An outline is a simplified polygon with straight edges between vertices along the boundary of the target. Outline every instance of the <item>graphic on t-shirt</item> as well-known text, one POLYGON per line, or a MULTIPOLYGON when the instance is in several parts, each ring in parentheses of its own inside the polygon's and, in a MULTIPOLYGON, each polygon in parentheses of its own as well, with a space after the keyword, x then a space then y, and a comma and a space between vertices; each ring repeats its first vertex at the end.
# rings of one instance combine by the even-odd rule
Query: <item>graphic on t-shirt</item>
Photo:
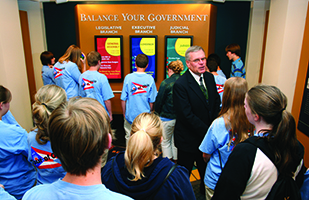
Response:
POLYGON ((224 85, 220 84, 216 84, 217 90, 217 91, 219 94, 223 92, 224 90, 224 85))
POLYGON ((61 73, 63 69, 62 69, 55 67, 54 68, 54 77, 55 79, 63 75, 62 73, 61 73))
POLYGON ((45 151, 32 147, 31 148, 31 155, 34 163, 37 168, 42 169, 47 169, 51 168, 62 167, 60 166, 62 165, 54 160, 58 158, 53 154, 53 153, 45 151))
POLYGON ((83 90, 91 89, 94 88, 93 85, 94 81, 91 81, 84 78, 82 78, 82 86, 83 90))
POLYGON ((131 88, 132 95, 140 94, 143 93, 147 93, 147 91, 145 90, 149 85, 150 84, 144 85, 143 85, 136 83, 132 82, 132 90, 131 88))

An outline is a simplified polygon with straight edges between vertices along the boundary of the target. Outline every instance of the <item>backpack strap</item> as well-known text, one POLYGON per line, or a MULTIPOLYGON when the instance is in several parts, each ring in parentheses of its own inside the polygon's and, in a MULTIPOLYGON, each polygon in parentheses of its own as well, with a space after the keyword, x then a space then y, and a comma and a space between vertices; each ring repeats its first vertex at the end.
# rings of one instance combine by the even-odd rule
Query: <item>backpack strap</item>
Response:
POLYGON ((219 156, 220 164, 221 172, 223 168, 222 169, 222 164, 220 150, 218 149, 217 148, 219 156))
POLYGON ((178 165, 179 164, 174 164, 170 169, 164 180, 158 188, 159 189, 155 190, 149 198, 150 199, 154 199, 155 196, 159 191, 167 180, 168 178, 172 173, 178 165))
POLYGON ((262 138, 260 139, 256 136, 253 136, 244 141, 244 143, 249 143, 255 146, 261 150, 272 162, 276 167, 277 168, 276 164, 275 163, 275 156, 270 151, 266 149, 264 145, 260 144, 260 141, 258 140, 263 140, 262 138))

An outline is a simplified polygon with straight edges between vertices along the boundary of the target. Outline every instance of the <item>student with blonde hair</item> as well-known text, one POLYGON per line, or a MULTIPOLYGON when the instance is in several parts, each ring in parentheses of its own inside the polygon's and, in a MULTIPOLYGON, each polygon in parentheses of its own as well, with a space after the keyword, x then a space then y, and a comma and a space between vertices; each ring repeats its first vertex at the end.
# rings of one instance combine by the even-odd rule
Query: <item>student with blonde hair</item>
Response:
POLYGON ((166 157, 175 162, 177 161, 177 149, 174 144, 174 129, 176 121, 176 113, 174 109, 173 102, 173 86, 176 81, 180 76, 180 72, 184 69, 183 63, 179 60, 169 62, 168 67, 168 76, 170 77, 162 81, 160 85, 159 91, 156 98, 154 109, 159 115, 163 125, 163 134, 162 149, 163 157, 166 157))
POLYGON ((71 45, 66 51, 64 55, 63 56, 59 58, 58 62, 54 65, 54 77, 55 83, 66 91, 68 99, 79 95, 79 85, 78 83, 80 75, 85 71, 86 71, 86 60, 84 55, 80 49, 80 48, 75 45, 71 45))
POLYGON ((123 195, 110 191, 103 185, 100 177, 102 157, 105 149, 110 147, 111 141, 109 117, 103 106, 97 100, 90 98, 71 98, 68 103, 63 103, 57 108, 53 112, 50 117, 48 124, 49 135, 52 149, 54 153, 60 160, 64 169, 67 173, 64 178, 58 180, 51 184, 45 184, 34 187, 24 195, 23 200, 29 199, 34 200, 47 199, 45 200, 60 199, 95 200, 132 199, 123 195))
POLYGON ((27 132, 21 127, 19 125, 6 123, 7 122, 2 121, 2 117, 7 113, 10 107, 10 103, 12 99, 12 95, 10 91, 6 88, 0 85, 0 146, 0 183, 3 184, 6 190, 17 199, 21 199, 26 191, 28 190, 36 184, 36 172, 34 168, 31 163, 27 160, 28 154, 27 132))
POLYGON ((225 90, 223 94, 222 108, 218 118, 214 120, 207 132, 199 148, 203 153, 204 162, 208 162, 206 169, 204 180, 205 185, 206 199, 210 200, 213 194, 217 182, 230 154, 233 150, 235 146, 249 137, 249 134, 253 135, 253 127, 247 119, 243 105, 246 93, 248 89, 247 82, 245 79, 238 77, 232 77, 227 80, 224 85, 225 90))
POLYGON ((162 123, 159 117, 153 113, 140 113, 134 120, 132 124, 131 135, 129 139, 127 148, 125 153, 120 153, 108 161, 108 162, 102 171, 102 180, 106 187, 113 191, 119 192, 135 199, 155 199, 159 200, 164 199, 168 200, 177 199, 195 199, 194 193, 191 184, 187 175, 188 171, 184 167, 176 165, 167 158, 159 157, 158 154, 159 147, 162 140, 162 123))
POLYGON ((32 113, 35 126, 29 134, 28 136, 29 150, 29 156, 28 158, 33 164, 36 167, 38 174, 37 180, 39 184, 51 183, 59 179, 64 177, 66 173, 62 167, 60 161, 54 154, 51 147, 49 136, 47 129, 48 121, 51 114, 60 104, 66 102, 67 97, 64 90, 58 86, 54 85, 45 85, 39 89, 35 96, 35 102, 32 106, 32 113))

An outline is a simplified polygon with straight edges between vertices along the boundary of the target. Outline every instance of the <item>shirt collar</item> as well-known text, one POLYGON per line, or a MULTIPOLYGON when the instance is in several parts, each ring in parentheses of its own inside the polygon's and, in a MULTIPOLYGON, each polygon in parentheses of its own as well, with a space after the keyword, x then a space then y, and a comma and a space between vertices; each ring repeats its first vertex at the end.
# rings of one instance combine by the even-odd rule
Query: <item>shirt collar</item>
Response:
POLYGON ((189 69, 188 69, 191 74, 197 82, 199 84, 200 77, 203 77, 204 80, 203 74, 200 75, 202 76, 199 76, 194 73, 189 69))
POLYGON ((241 58, 239 57, 238 59, 232 62, 234 64, 238 62, 240 62, 241 58))

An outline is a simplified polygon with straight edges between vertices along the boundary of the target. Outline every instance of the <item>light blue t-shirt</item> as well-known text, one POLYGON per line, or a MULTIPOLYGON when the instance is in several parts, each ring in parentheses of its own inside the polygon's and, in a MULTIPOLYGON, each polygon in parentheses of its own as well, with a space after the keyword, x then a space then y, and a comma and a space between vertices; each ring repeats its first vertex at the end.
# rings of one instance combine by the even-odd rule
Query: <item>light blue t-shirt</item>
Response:
POLYGON ((218 75, 222 76, 222 77, 226 78, 226 77, 223 71, 220 69, 221 70, 217 70, 218 75))
POLYGON ((238 58, 238 59, 232 62, 230 77, 241 77, 245 79, 246 78, 246 74, 244 65, 241 59, 242 58, 238 58))
POLYGON ((54 69, 49 67, 50 66, 44 65, 42 67, 42 71, 41 73, 43 74, 41 74, 43 82, 44 85, 53 84, 55 84, 54 77, 54 69))
POLYGON ((3 200, 16 200, 16 198, 11 195, 1 187, 0 188, 0 199, 3 200))
POLYGON ((62 167, 60 160, 54 155, 52 150, 51 147, 50 141, 43 145, 39 144, 36 140, 37 130, 36 130, 29 132, 27 140, 30 146, 29 148, 28 155, 28 160, 33 163, 33 164, 37 169, 38 174, 37 179, 38 180, 37 184, 41 184, 52 183, 65 176, 66 172, 62 167))
POLYGON ((79 79, 79 95, 83 97, 88 97, 93 98, 99 101, 104 107, 108 114, 109 114, 105 104, 104 101, 108 100, 114 97, 114 95, 108 81, 107 77, 103 74, 102 74, 97 71, 89 71, 89 70, 81 74, 81 75, 79 79))
POLYGON ((2 121, 8 124, 12 124, 15 125, 20 126, 17 121, 16 121, 14 117, 10 111, 9 109, 8 112, 3 116, 2 117, 2 121))
POLYGON ((131 198, 115 192, 109 190, 102 184, 87 186, 83 186, 77 185, 60 180, 59 180, 51 184, 47 184, 36 186, 30 190, 24 195, 23 200, 67 200, 114 200, 130 200, 131 198))
POLYGON ((211 189, 214 190, 222 170, 221 170, 218 150, 220 151, 221 157, 222 169, 223 169, 234 146, 232 141, 230 148, 228 145, 230 137, 229 134, 229 130, 226 129, 225 124, 223 117, 220 117, 213 121, 206 134, 199 148, 202 152, 207 154, 211 154, 210 160, 208 162, 204 179, 204 183, 211 189))
POLYGON ((125 78, 121 95, 121 100, 126 101, 126 110, 125 117, 127 121, 131 124, 137 115, 144 112, 150 112, 150 107, 149 103, 151 103, 155 102, 157 93, 156 85, 152 76, 145 73, 135 72, 134 73, 128 74, 125 78))
POLYGON ((214 77, 216 85, 217 91, 220 97, 221 102, 220 107, 221 109, 222 105, 222 100, 224 89, 224 84, 226 80, 227 79, 219 75, 214 75, 214 77))
POLYGON ((0 120, 0 179, 0 183, 5 186, 6 191, 18 199, 22 198, 23 194, 33 186, 37 178, 35 170, 31 163, 27 160, 28 156, 28 150, 29 146, 27 140, 27 131, 20 127, 20 126, 8 124, 0 120))
POLYGON ((76 64, 70 61, 64 61, 63 63, 57 62, 54 66, 53 71, 54 69, 54 78, 56 85, 62 88, 66 91, 67 97, 67 99, 74 97, 79 95, 79 86, 78 84, 79 78, 81 74, 76 64))

